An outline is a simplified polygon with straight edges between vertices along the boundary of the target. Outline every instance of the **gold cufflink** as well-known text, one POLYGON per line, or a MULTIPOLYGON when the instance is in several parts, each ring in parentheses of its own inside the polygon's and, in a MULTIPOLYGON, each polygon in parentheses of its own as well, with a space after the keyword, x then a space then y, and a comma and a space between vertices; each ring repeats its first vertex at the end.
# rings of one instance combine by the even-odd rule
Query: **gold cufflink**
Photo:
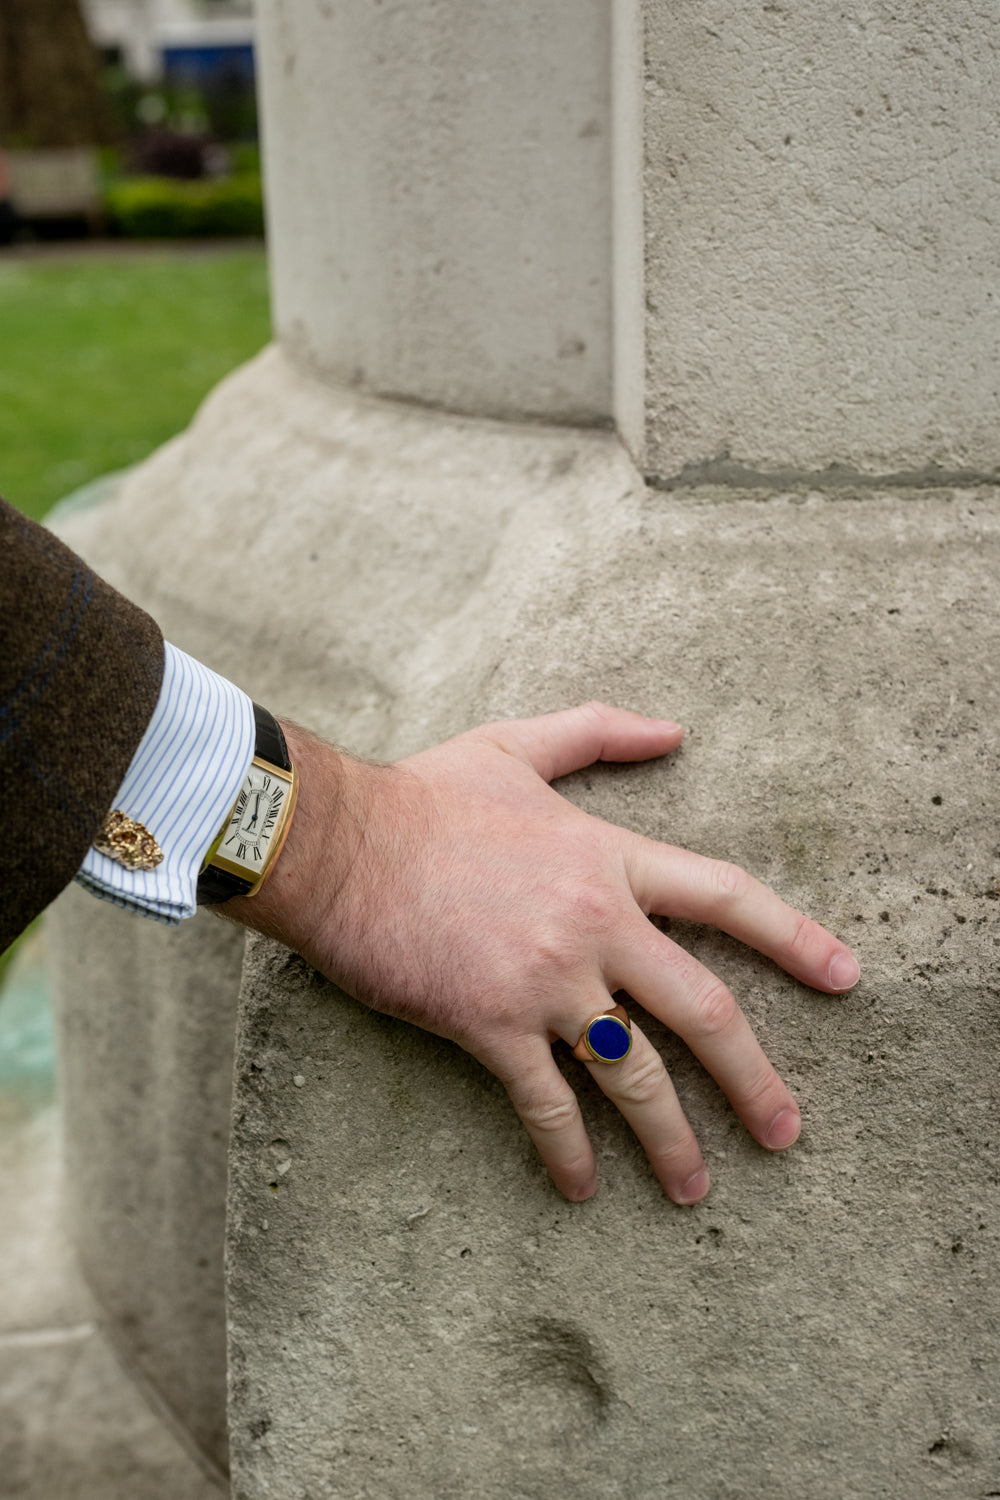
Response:
POLYGON ((108 813, 94 842, 95 849, 130 870, 152 871, 164 860, 163 852, 154 836, 144 825, 116 809, 108 813))

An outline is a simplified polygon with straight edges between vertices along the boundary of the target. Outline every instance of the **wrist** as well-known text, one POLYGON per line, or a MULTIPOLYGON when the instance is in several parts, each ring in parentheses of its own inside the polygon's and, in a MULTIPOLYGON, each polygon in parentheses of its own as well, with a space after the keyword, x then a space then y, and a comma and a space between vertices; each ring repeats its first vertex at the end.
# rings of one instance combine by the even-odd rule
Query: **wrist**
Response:
POLYGON ((369 775, 381 769, 356 760, 292 722, 281 722, 292 764, 298 773, 298 801, 283 847, 266 881, 253 896, 236 896, 218 909, 222 915, 275 938, 314 961, 317 935, 325 926, 364 842, 366 788, 369 775))
POLYGON ((290 761, 284 736, 279 724, 265 707, 252 704, 255 730, 254 752, 233 805, 206 856, 197 883, 198 905, 218 905, 239 895, 252 896, 264 885, 280 854, 293 817, 297 794, 298 773, 290 761))

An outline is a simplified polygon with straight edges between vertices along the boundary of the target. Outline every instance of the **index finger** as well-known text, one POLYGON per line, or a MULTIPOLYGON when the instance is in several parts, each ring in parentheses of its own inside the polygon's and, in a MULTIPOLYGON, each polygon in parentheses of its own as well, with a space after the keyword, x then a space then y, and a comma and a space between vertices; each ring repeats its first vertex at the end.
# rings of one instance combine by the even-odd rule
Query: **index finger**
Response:
POLYGON ((776 893, 738 866, 632 835, 628 855, 629 878, 636 901, 645 912, 713 925, 772 959, 793 976, 819 990, 836 994, 853 988, 860 976, 860 966, 848 947, 819 924, 785 903, 776 893))

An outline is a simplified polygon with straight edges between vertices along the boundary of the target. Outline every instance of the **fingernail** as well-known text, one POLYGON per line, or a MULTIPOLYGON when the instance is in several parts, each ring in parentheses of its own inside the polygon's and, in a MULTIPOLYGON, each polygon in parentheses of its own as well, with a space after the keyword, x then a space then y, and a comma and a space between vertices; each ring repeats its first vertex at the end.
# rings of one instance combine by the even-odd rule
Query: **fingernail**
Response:
POLYGON ((675 1201, 682 1205, 692 1204, 704 1197, 710 1187, 710 1179, 706 1169, 701 1168, 686 1181, 680 1190, 675 1201))
POLYGON ((583 1202, 592 1197, 597 1191, 598 1182, 596 1175, 583 1184, 573 1186, 564 1190, 565 1196, 572 1202, 583 1202))
POLYGON ((683 726, 673 721, 663 719, 655 721, 662 729, 669 731, 681 731, 683 726))
POLYGON ((765 1135, 765 1145, 772 1150, 782 1150, 793 1144, 799 1135, 801 1127, 801 1118, 797 1110, 785 1108, 774 1118, 765 1135))
POLYGON ((857 982, 860 976, 860 970, 858 962, 850 952, 843 950, 835 955, 831 961, 828 972, 828 979, 831 986, 836 990, 846 990, 852 988, 857 982))

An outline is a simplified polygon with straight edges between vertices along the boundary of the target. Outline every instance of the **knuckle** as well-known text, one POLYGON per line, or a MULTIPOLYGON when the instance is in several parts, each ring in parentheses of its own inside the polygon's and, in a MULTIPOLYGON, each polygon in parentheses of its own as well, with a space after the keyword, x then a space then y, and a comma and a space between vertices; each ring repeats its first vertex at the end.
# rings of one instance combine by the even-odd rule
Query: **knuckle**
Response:
POLYGON ((467 743, 482 746, 509 754, 515 754, 513 743, 519 721, 495 721, 467 731, 459 738, 467 743))
POLYGON ((615 904, 607 891, 601 887, 584 882, 577 886, 568 896, 573 924, 586 933, 602 933, 611 925, 615 916, 615 904))
POLYGON ((767 1102, 776 1090, 781 1091, 780 1081, 773 1069, 767 1066, 746 1083, 741 1090, 742 1103, 751 1110, 755 1110, 767 1102))
POLYGON ((507 1036, 517 1036, 524 1026, 524 1004, 521 996, 513 985, 498 984, 495 990, 484 1001, 484 1009, 490 1025, 495 1032, 507 1036))
POLYGON ((533 946, 527 965, 533 989, 546 991, 553 986, 575 985, 583 980, 585 972, 585 961, 574 933, 566 932, 539 937, 533 946))
POLYGON ((696 1171, 701 1158, 700 1152, 694 1136, 689 1131, 684 1131, 672 1139, 661 1144, 656 1151, 656 1163, 671 1175, 683 1179, 696 1171))
POLYGON ((580 705, 579 713, 602 724, 606 723, 612 715, 612 709, 602 701, 594 699, 580 705))
POLYGON ((576 1097, 568 1088, 565 1093, 542 1100, 530 1102, 522 1106, 520 1112, 523 1122, 532 1133, 539 1135, 555 1134, 575 1123, 578 1113, 576 1097))
POLYGON ((749 891, 750 877, 741 867, 727 861, 712 861, 710 876, 711 883, 716 896, 728 904, 742 900, 749 891))
POLYGON ((720 981, 713 978, 696 1000, 693 1015, 693 1029, 699 1036, 710 1037, 721 1034, 732 1025, 738 1013, 738 1008, 734 997, 727 987, 720 981))
POLYGON ((618 1096, 623 1102, 639 1106, 651 1104, 661 1093, 666 1075, 665 1069, 659 1055, 654 1052, 651 1056, 642 1056, 623 1078, 617 1091, 618 1096))
POLYGON ((533 982, 533 987, 570 984, 577 986, 585 982, 593 962, 595 953, 613 932, 620 917, 620 903, 614 893, 594 881, 580 880, 560 890, 556 908, 530 939, 524 955, 525 966, 533 982))
POLYGON ((812 945, 816 925, 809 918, 802 914, 796 914, 796 919, 793 931, 788 942, 788 951, 791 957, 806 957, 812 945))

